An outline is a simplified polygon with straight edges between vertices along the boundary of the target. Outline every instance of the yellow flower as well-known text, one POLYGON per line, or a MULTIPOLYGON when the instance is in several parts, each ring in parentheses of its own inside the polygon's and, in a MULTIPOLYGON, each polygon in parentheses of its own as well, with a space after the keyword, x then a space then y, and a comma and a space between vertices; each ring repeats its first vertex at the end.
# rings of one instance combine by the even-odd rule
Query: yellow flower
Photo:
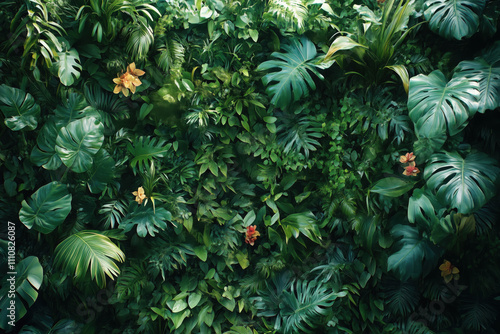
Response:
POLYGON ((136 87, 142 84, 138 77, 144 75, 145 72, 135 67, 135 63, 131 63, 127 68, 127 72, 113 79, 113 81, 116 85, 113 92, 117 94, 121 92, 127 97, 130 90, 134 94, 136 90, 136 87))
POLYGON ((459 269, 456 267, 452 265, 450 261, 444 260, 444 263, 439 266, 439 268, 441 271, 441 275, 444 279, 446 283, 448 283, 453 279, 458 280, 460 276, 459 273, 459 269))
POLYGON ((132 194, 137 197, 134 200, 140 204, 142 204, 143 200, 147 198, 147 196, 145 194, 143 187, 139 187, 138 190, 133 192, 132 194))
POLYGON ((400 157, 400 162, 403 163, 409 163, 414 161, 416 157, 413 153, 413 152, 409 153, 406 153, 406 155, 400 157))

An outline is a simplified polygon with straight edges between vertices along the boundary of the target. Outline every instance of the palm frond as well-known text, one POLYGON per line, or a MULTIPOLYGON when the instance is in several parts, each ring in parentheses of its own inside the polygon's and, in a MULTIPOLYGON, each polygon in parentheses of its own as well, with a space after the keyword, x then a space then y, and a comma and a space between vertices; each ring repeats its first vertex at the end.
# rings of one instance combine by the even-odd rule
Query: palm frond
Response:
POLYGON ((305 23, 308 17, 308 11, 307 7, 302 0, 270 0, 265 15, 267 14, 274 18, 276 23, 279 28, 287 31, 291 31, 296 30, 300 33, 304 31, 305 27, 305 23))
POLYGON ((300 117, 296 113, 292 114, 284 113, 278 113, 280 122, 277 128, 277 141, 283 148, 283 153, 288 154, 292 152, 299 154, 302 150, 306 158, 308 157, 310 151, 315 151, 320 144, 317 139, 322 138, 321 130, 321 126, 319 123, 312 120, 307 116, 300 117))
POLYGON ((116 95, 105 92, 97 85, 86 84, 84 87, 84 94, 87 101, 92 107, 98 111, 104 124, 108 127, 113 127, 112 119, 119 120, 129 119, 129 107, 116 95))
POLYGON ((497 311, 493 305, 489 302, 485 300, 481 300, 471 297, 465 297, 461 306, 461 311, 462 319, 465 329, 470 330, 479 331, 488 329, 492 325, 495 320, 497 316, 497 311))
POLYGON ((420 297, 419 292, 416 286, 410 281, 404 282, 394 279, 388 278, 384 284, 384 291, 383 293, 385 297, 387 307, 387 311, 390 315, 398 317, 406 317, 417 308, 420 297))
POLYGON ((90 275, 100 287, 106 286, 106 275, 112 279, 120 274, 120 270, 114 261, 123 262, 125 259, 125 254, 106 236, 97 231, 85 230, 74 234, 68 237, 57 246, 55 250, 55 254, 54 265, 60 267, 65 271, 74 275, 77 280, 85 277, 90 266, 90 275))
POLYGON ((148 277, 145 269, 142 263, 136 263, 132 262, 130 266, 125 268, 122 273, 117 280, 116 288, 117 300, 124 300, 130 298, 134 298, 138 296, 143 288, 149 283, 148 277))
POLYGON ((184 61, 185 55, 185 47, 180 41, 179 37, 176 34, 172 33, 166 36, 164 41, 159 42, 158 49, 160 52, 155 59, 157 64, 164 72, 168 72, 172 68, 177 68, 181 66, 184 61))
POLYGON ((127 213, 127 208, 128 204, 122 199, 116 199, 102 205, 101 209, 97 212, 103 216, 101 221, 106 229, 113 228, 116 226, 118 226, 127 213))
POLYGON ((153 44, 154 40, 153 30, 152 29, 145 18, 140 17, 135 25, 131 28, 129 32, 129 36, 126 47, 126 52, 130 55, 133 60, 139 60, 145 58, 150 49, 153 44))

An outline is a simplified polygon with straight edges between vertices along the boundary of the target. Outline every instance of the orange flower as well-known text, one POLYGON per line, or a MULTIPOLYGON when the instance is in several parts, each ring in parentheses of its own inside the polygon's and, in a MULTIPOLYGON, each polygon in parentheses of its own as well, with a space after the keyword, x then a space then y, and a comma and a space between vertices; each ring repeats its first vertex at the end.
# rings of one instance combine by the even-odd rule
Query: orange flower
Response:
POLYGON ((403 174, 407 176, 415 176, 421 171, 415 166, 415 162, 411 161, 408 166, 404 167, 405 170, 404 170, 403 174))
POLYGON ((113 79, 113 81, 116 85, 113 92, 117 94, 121 92, 127 97, 130 90, 134 94, 136 90, 136 87, 142 84, 138 77, 144 75, 145 72, 135 67, 135 63, 131 63, 127 68, 127 72, 113 79))
POLYGON ((453 279, 458 280, 460 276, 459 273, 459 269, 456 267, 452 265, 450 261, 444 260, 443 264, 440 265, 439 268, 441 271, 441 275, 444 279, 446 283, 448 283, 453 279))
POLYGON ((147 198, 147 196, 145 194, 143 187, 139 187, 138 190, 133 192, 132 194, 137 197, 134 200, 140 204, 142 204, 143 200, 147 198))
POLYGON ((416 157, 416 155, 415 157, 412 151, 411 153, 407 153, 406 155, 400 157, 400 162, 403 163, 409 163, 414 161, 416 157))
POLYGON ((252 226, 248 226, 247 228, 245 242, 250 245, 253 246, 258 236, 260 236, 260 234, 256 229, 256 225, 252 226))

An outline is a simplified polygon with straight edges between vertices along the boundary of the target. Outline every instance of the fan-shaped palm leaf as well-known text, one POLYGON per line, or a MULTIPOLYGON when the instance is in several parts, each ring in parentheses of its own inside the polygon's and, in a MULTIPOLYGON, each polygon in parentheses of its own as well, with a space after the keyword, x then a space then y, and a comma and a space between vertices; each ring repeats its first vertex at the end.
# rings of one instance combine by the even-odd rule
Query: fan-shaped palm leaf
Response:
POLYGON ((135 26, 130 30, 130 32, 126 47, 126 52, 131 55, 132 59, 137 60, 145 58, 150 48, 154 41, 154 37, 152 28, 149 25, 146 19, 140 17, 137 22, 135 26))
POLYGON ((78 279, 84 278, 90 266, 90 275, 101 288, 106 285, 106 275, 112 279, 119 275, 120 271, 115 261, 122 262, 125 260, 125 254, 106 236, 97 231, 85 230, 72 235, 67 238, 58 245, 55 250, 55 254, 54 265, 61 267, 65 271, 72 274, 78 279))
POLYGON ((410 313, 414 311, 419 302, 420 296, 418 289, 412 282, 403 282, 393 279, 388 279, 384 284, 384 289, 383 294, 384 294, 387 306, 387 310, 389 314, 402 317, 406 317, 410 315, 410 313))
POLYGON ((283 48, 287 53, 272 52, 271 56, 280 60, 271 60, 264 62, 258 66, 257 70, 263 71, 275 68, 281 69, 279 71, 266 74, 262 79, 264 85, 269 87, 265 90, 272 98, 271 103, 280 108, 284 108, 293 102, 308 94, 308 87, 315 90, 316 86, 309 72, 311 72, 321 79, 324 77, 316 70, 321 67, 316 64, 315 58, 317 54, 315 45, 308 39, 302 36, 301 40, 292 40, 289 45, 284 45, 283 48), (269 85, 274 80, 275 84, 269 85))
POLYGON ((468 214, 482 207, 490 199, 496 194, 496 184, 500 171, 495 160, 484 153, 473 153, 468 155, 465 159, 455 152, 441 152, 432 156, 424 171, 424 177, 427 181, 427 185, 436 192, 439 201, 453 208, 457 209, 459 213, 468 214))
POLYGON ((426 8, 424 12, 425 19, 429 21, 429 26, 431 30, 448 39, 454 38, 459 40, 465 37, 471 37, 477 30, 479 26, 480 20, 479 16, 482 12, 485 6, 487 0, 428 0, 425 4, 426 8))
POLYGON ((263 17, 266 17, 266 14, 271 16, 278 27, 285 30, 296 30, 300 33, 304 31, 306 21, 308 17, 308 10, 303 0, 270 0, 268 3, 266 12, 263 17))

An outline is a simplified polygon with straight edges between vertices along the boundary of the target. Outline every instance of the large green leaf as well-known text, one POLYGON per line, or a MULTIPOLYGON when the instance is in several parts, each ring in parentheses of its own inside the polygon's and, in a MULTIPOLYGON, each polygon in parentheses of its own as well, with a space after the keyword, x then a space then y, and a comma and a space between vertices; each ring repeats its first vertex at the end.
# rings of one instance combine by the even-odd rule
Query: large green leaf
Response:
POLYGON ((5 123, 12 131, 18 131, 26 128, 29 130, 33 130, 37 127, 40 116, 40 106, 36 104, 34 98, 28 93, 16 88, 10 87, 4 84, 0 85, 0 107, 5 117, 5 123))
POLYGON ((6 308, 11 307, 10 301, 15 299, 15 322, 23 317, 27 312, 26 306, 31 307, 35 302, 38 296, 38 292, 43 280, 43 269, 37 257, 33 256, 29 256, 21 261, 16 265, 15 269, 9 270, 9 272, 16 272, 15 276, 8 274, 2 278, 2 288, 0 291, 0 310, 0 328, 3 329, 12 328, 12 326, 8 324, 11 320, 8 316, 11 312, 6 308), (15 282, 15 289, 16 293, 14 299, 9 295, 10 287, 10 282, 15 282), (14 277, 14 281, 7 280, 14 277))
POLYGON ((394 270, 403 281, 411 278, 416 279, 423 275, 426 275, 436 264, 438 256, 437 250, 428 240, 421 237, 416 227, 398 224, 393 227, 390 234, 396 239, 402 238, 396 241, 395 245, 399 250, 389 256, 388 261, 388 271, 394 270))
POLYGON ((44 125, 38 134, 37 139, 37 145, 33 149, 31 155, 31 160, 35 165, 40 166, 46 169, 51 170, 55 170, 61 166, 62 162, 57 153, 55 149, 57 135, 60 129, 60 128, 51 117, 44 125))
POLYGON ((54 181, 38 189, 29 199, 22 202, 22 207, 19 213, 20 220, 28 229, 32 228, 42 233, 46 234, 51 232, 57 227, 63 223, 71 210, 71 205, 72 195, 68 193, 67 186, 54 181))
POLYGON ((280 222, 281 225, 285 233, 287 243, 292 236, 297 239, 301 233, 302 234, 311 240, 320 244, 321 234, 319 230, 318 223, 317 219, 311 211, 303 213, 297 213, 289 215, 280 222))
POLYGON ((496 194, 496 184, 500 171, 495 160, 484 153, 473 153, 468 155, 465 159, 456 152, 442 152, 434 155, 430 158, 429 162, 424 171, 424 177, 427 181, 427 186, 434 190, 437 194, 438 200, 444 204, 457 209, 459 213, 468 214, 482 207, 490 199, 496 194))
POLYGON ((428 191, 427 192, 421 189, 415 189, 409 201, 408 208, 408 220, 412 223, 416 223, 423 228, 424 226, 427 231, 431 231, 433 226, 439 223, 439 218, 436 211, 439 210, 440 206, 436 199, 434 195, 428 191))
POLYGON ((103 130, 104 126, 95 117, 86 117, 72 122, 65 127, 62 127, 56 140, 56 151, 63 163, 76 173, 84 172, 90 169, 93 163, 93 157, 100 149, 104 140, 103 130))
POLYGON ((481 57, 477 57, 472 61, 463 61, 459 63, 456 69, 456 76, 460 76, 478 82, 480 95, 479 98, 479 107, 478 111, 482 113, 489 109, 492 110, 500 106, 500 41, 497 41, 494 45, 487 50, 481 57))
POLYGON ((133 203, 127 215, 119 224, 119 228, 124 229, 125 232, 129 232, 137 224, 137 236, 144 237, 149 234, 153 237, 159 232, 158 228, 164 230, 167 226, 166 221, 171 221, 172 217, 170 212, 161 207, 159 208, 153 209, 152 205, 138 205, 133 203))
POLYGON ((94 158, 94 162, 91 169, 88 172, 89 178, 87 182, 89 189, 92 193, 98 193, 103 191, 108 183, 113 180, 114 176, 115 162, 113 158, 109 154, 106 150, 102 149, 101 148, 94 158))
POLYGON ((65 126, 72 121, 88 116, 98 116, 98 114, 93 108, 89 106, 85 98, 82 94, 76 93, 70 93, 67 98, 62 104, 58 105, 54 111, 58 124, 65 126))
POLYGON ((146 163, 151 162, 153 158, 163 158, 169 150, 173 144, 168 143, 164 140, 153 137, 140 137, 135 140, 133 144, 128 144, 127 149, 134 157, 131 161, 131 165, 134 170, 138 163, 140 169, 146 168, 146 163))
POLYGON ((106 282, 106 275, 112 279, 119 275, 120 271, 115 261, 124 262, 125 258, 125 254, 109 238, 98 231, 84 230, 70 236, 63 241, 56 247, 54 263, 55 267, 62 267, 62 269, 78 279, 84 278, 89 268, 91 277, 101 287, 105 286, 106 282))
POLYGON ((57 56, 58 60, 53 65, 62 84, 66 86, 71 86, 74 82, 74 81, 80 77, 80 71, 82 70, 82 66, 78 63, 80 62, 78 51, 73 48, 68 51, 58 53, 57 56))
POLYGON ((416 182, 408 181, 397 177, 391 176, 392 177, 387 177, 376 182, 372 188, 370 192, 378 193, 385 196, 390 197, 398 197, 406 193, 413 188, 416 182))
POLYGON ((287 53, 272 52, 271 56, 280 60, 269 60, 264 62, 258 66, 257 70, 261 71, 278 68, 279 72, 272 72, 265 75, 262 79, 264 85, 269 87, 265 90, 272 98, 271 103, 280 108, 284 108, 293 102, 308 94, 308 86, 312 89, 317 88, 309 72, 313 73, 322 80, 323 76, 316 69, 321 67, 317 65, 315 58, 317 54, 315 45, 311 41, 304 37, 299 40, 292 39, 289 45, 284 45, 283 48, 287 53), (269 85, 272 82, 276 83, 269 85))
POLYGON ((479 26, 481 14, 486 4, 486 0, 428 0, 425 4, 425 9, 424 13, 425 19, 429 21, 429 26, 431 30, 448 39, 453 38, 459 40, 465 37, 471 37, 477 30, 479 26))
POLYGON ((437 70, 427 76, 423 75, 419 75, 412 78, 411 77, 408 102, 409 116, 415 124, 416 131, 420 136, 429 138, 439 134, 448 132, 451 136, 460 132, 466 125, 469 117, 473 115, 478 109, 478 104, 477 100, 479 95, 478 86, 477 82, 468 80, 462 77, 456 77, 448 82, 442 72, 437 70))

